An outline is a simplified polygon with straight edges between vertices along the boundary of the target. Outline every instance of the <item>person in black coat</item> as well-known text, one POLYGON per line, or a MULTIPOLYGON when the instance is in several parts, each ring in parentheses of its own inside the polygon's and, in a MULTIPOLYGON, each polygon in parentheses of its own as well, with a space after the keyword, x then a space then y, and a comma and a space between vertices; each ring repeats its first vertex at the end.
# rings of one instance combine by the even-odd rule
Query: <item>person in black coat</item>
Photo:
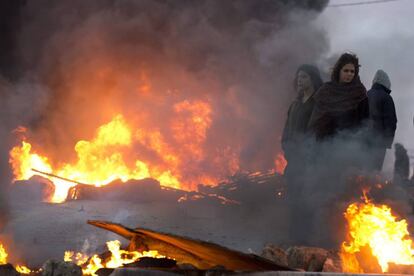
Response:
POLYGON ((408 184, 410 169, 410 162, 409 157, 407 151, 403 145, 399 143, 394 144, 395 152, 395 159, 394 168, 393 183, 398 185, 405 186, 408 184))
POLYGON ((390 94, 391 92, 391 83, 387 74, 382 70, 378 70, 374 76, 372 88, 367 93, 369 101, 370 121, 370 131, 369 142, 371 150, 370 151, 372 169, 381 171, 386 151, 387 148, 391 148, 393 142, 397 124, 397 119, 394 102, 390 94))
POLYGON ((284 172, 284 176, 287 183, 287 197, 289 201, 290 213, 289 235, 292 243, 296 243, 304 245, 307 241, 306 231, 304 231, 309 224, 306 220, 309 216, 303 202, 303 186, 305 181, 305 177, 307 154, 308 125, 315 103, 313 97, 315 93, 322 84, 322 80, 318 68, 312 65, 304 64, 299 67, 295 75, 294 86, 297 96, 290 106, 282 136, 282 146, 287 164, 284 172))
POLYGON ((300 184, 292 178, 302 175, 304 170, 306 156, 306 148, 305 143, 308 136, 308 126, 309 120, 314 108, 315 102, 313 98, 314 94, 322 84, 322 80, 318 68, 312 65, 306 64, 302 64, 298 69, 295 76, 294 85, 295 90, 297 93, 297 97, 291 104, 289 108, 282 136, 282 147, 287 164, 284 174, 288 181, 288 194, 297 194, 300 190, 300 184))

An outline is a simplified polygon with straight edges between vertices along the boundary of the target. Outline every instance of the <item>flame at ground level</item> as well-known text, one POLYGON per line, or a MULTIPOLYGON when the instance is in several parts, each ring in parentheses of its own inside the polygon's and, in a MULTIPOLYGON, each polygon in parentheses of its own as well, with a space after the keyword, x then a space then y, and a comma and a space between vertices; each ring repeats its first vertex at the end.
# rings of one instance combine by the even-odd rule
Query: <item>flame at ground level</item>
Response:
MULTIPOLYGON (((66 199, 69 189, 76 184, 48 175, 43 175, 33 170, 33 169, 75 181, 79 183, 100 186, 108 184, 116 179, 120 179, 124 182, 130 179, 142 179, 151 177, 158 180, 162 185, 177 188, 184 188, 181 183, 188 180, 181 175, 180 167, 184 158, 202 160, 204 154, 201 146, 205 137, 205 133, 210 124, 209 113, 210 106, 202 102, 190 104, 186 101, 176 106, 177 113, 187 109, 191 111, 193 128, 189 130, 187 124, 174 123, 174 128, 177 132, 175 139, 183 145, 179 150, 172 149, 164 140, 163 136, 157 131, 147 131, 137 128, 132 132, 132 127, 128 125, 122 115, 118 115, 110 122, 99 127, 94 138, 89 141, 80 141, 76 143, 75 148, 78 160, 73 164, 66 163, 56 166, 46 157, 34 152, 30 143, 25 141, 11 149, 9 161, 13 169, 15 180, 28 180, 31 176, 39 174, 51 180, 55 186, 54 196, 49 201, 57 203, 62 202, 66 199), (160 164, 145 162, 135 158, 135 162, 127 161, 127 157, 132 158, 134 143, 138 143, 159 156, 160 164)), ((191 181, 210 185, 218 182, 218 178, 201 173, 193 177, 191 181)), ((232 168, 229 172, 233 172, 237 168, 232 168)))
MULTIPOLYGON (((120 249, 121 245, 120 241, 116 240, 112 241, 108 241, 107 246, 111 254, 106 260, 102 260, 98 255, 93 255, 90 259, 87 255, 80 253, 75 253, 70 251, 66 251, 64 255, 64 262, 73 262, 79 266, 83 267, 82 271, 84 275, 96 275, 95 273, 98 269, 103 268, 116 268, 137 261, 142 257, 165 258, 165 256, 161 255, 155 250, 145 251, 141 252, 135 251, 129 251, 120 249)), ((7 264, 7 260, 8 254, 2 243, 0 241, 0 265, 7 264)), ((23 265, 16 265, 16 271, 21 274, 29 274, 36 271, 32 270, 27 267, 23 265)))
POLYGON ((82 253, 75 253, 69 251, 65 252, 64 260, 69 262, 73 262, 80 266, 84 267, 82 271, 84 275, 96 275, 95 273, 98 269, 103 268, 115 268, 123 266, 125 264, 133 263, 143 257, 164 258, 165 256, 160 255, 157 251, 153 250, 140 252, 136 251, 128 251, 120 249, 121 243, 117 240, 107 242, 107 246, 111 254, 108 260, 102 260, 98 255, 94 255, 90 258, 82 253))
MULTIPOLYGON (((0 265, 8 264, 7 263, 8 254, 2 243, 0 243, 0 265)), ((23 265, 17 265, 15 270, 21 274, 29 274, 34 271, 31 270, 27 267, 23 265)))
POLYGON ((414 264, 414 253, 413 242, 410 237, 407 228, 407 223, 405 219, 399 220, 391 213, 391 208, 385 205, 376 205, 370 202, 365 195, 365 203, 354 203, 348 206, 345 215, 349 228, 349 240, 342 245, 342 255, 343 263, 349 264, 344 270, 348 272, 363 272, 358 266, 355 255, 365 247, 369 247, 373 255, 377 260, 383 272, 387 272, 389 268, 389 263, 407 265, 414 264))
POLYGON ((29 274, 33 271, 31 270, 27 267, 22 265, 17 265, 16 267, 16 271, 20 273, 21 274, 29 274))
POLYGON ((0 244, 0 265, 3 265, 7 263, 7 259, 8 255, 5 249, 1 243, 0 244))

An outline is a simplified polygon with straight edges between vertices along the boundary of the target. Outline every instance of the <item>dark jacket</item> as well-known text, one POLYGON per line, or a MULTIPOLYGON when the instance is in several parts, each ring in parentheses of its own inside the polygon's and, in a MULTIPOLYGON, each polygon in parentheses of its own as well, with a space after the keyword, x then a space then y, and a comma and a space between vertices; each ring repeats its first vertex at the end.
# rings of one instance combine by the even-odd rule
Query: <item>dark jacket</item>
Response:
POLYGON ((397 124, 397 120, 394 102, 390 94, 392 91, 379 84, 375 83, 372 87, 367 93, 369 101, 370 121, 370 131, 371 129, 370 143, 375 146, 380 147, 390 148, 393 142, 397 124))
POLYGON ((293 102, 289 108, 286 122, 283 130, 282 139, 282 148, 285 154, 285 158, 289 161, 293 154, 297 155, 301 151, 300 148, 304 146, 303 143, 306 138, 308 131, 308 125, 311 114, 312 114, 315 103, 312 95, 304 104, 301 97, 299 97, 293 102))

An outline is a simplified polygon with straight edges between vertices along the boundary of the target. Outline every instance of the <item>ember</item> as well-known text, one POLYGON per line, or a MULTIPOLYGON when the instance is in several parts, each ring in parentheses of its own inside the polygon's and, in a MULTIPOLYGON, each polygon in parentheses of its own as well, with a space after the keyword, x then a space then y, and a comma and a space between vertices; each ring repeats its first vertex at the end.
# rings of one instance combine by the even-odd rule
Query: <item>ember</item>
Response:
POLYGON ((282 175, 284 174, 284 171, 287 165, 287 161, 282 153, 279 153, 276 158, 275 161, 276 172, 282 175))
MULTIPOLYGON (((365 247, 368 246, 380 265, 383 272, 388 272, 390 263, 409 265, 407 264, 414 264, 414 253, 413 242, 410 237, 407 228, 407 223, 405 219, 398 220, 396 216, 392 214, 391 208, 385 205, 375 205, 368 199, 364 191, 364 203, 354 203, 349 206, 346 211, 345 216, 348 222, 349 228, 349 241, 345 242, 342 246, 344 262, 348 263, 352 263, 352 258, 365 247)), ((359 268, 354 265, 350 272, 358 272, 359 268)))

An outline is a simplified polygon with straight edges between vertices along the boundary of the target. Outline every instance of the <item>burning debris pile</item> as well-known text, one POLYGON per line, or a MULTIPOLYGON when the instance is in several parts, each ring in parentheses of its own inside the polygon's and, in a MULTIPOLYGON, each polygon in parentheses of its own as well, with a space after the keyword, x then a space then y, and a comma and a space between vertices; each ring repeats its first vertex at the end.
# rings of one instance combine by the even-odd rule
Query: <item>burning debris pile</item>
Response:
POLYGON ((257 204, 258 198, 262 203, 269 202, 273 202, 277 199, 282 199, 286 190, 285 183, 283 176, 274 170, 266 172, 255 172, 251 173, 245 172, 240 172, 230 177, 227 181, 223 182, 216 186, 199 186, 199 191, 208 194, 214 194, 248 205, 257 204))
MULTIPOLYGON (((261 257, 242 253, 211 243, 170 234, 166 234, 142 228, 130 229, 118 224, 100 221, 89 221, 90 224, 116 233, 131 241, 126 250, 121 249, 121 243, 117 240, 107 242, 108 251, 101 254, 89 256, 82 253, 77 253, 70 251, 65 252, 64 262, 50 260, 45 263, 41 269, 35 271, 23 266, 16 266, 16 271, 22 274, 41 275, 55 275, 53 269, 57 268, 71 275, 101 275, 98 270, 105 270, 108 274, 118 267, 129 267, 165 270, 180 274, 196 271, 200 272, 212 269, 223 272, 276 270, 280 271, 294 271, 288 267, 279 265, 261 257), (77 267, 69 264, 75 263, 77 267)), ((7 254, 4 248, 0 245, 0 260, 2 265, 6 264, 7 254)), ((8 265, 4 267, 13 270, 12 266, 8 265)))
POLYGON ((414 274, 414 244, 409 232, 407 221, 397 217, 389 206, 382 204, 376 204, 368 198, 364 191, 363 201, 359 202, 351 203, 344 214, 347 222, 347 240, 343 242, 340 250, 328 250, 321 248, 298 246, 290 247, 286 251, 274 245, 269 245, 264 248, 262 255, 280 264, 307 271, 339 272, 354 273, 381 273, 414 274))
MULTIPOLYGON (((58 203, 70 199, 83 199, 88 198, 88 190, 99 191, 90 187, 104 187, 108 185, 108 189, 102 188, 99 194, 111 197, 111 193, 106 190, 112 190, 114 186, 124 190, 124 196, 128 195, 128 190, 134 184, 123 185, 117 182, 125 182, 129 180, 140 180, 150 178, 157 180, 163 187, 180 188, 179 180, 171 175, 171 171, 160 171, 156 169, 150 169, 143 161, 135 160, 131 166, 127 165, 124 155, 126 150, 130 150, 133 134, 122 117, 118 116, 111 122, 102 126, 98 130, 95 138, 91 141, 79 141, 75 147, 78 159, 75 164, 63 164, 58 168, 52 168, 52 163, 48 158, 37 153, 32 148, 30 143, 23 141, 20 146, 15 146, 10 152, 10 161, 16 180, 27 180, 36 175, 49 179, 46 184, 43 180, 42 185, 49 189, 43 193, 48 195, 42 200, 58 203)), ((229 181, 238 185, 245 181, 241 178, 246 177, 247 182, 251 184, 269 183, 275 180, 277 174, 272 171, 268 173, 237 174, 229 181)), ((200 184, 218 185, 212 178, 206 182, 200 184)), ((277 170, 283 171, 284 162, 278 165, 277 170)), ((173 155, 167 158, 177 159, 173 155)), ((278 156, 279 161, 284 157, 278 156)), ((226 187, 231 188, 231 184, 226 187)))
POLYGON ((408 230, 408 225, 406 219, 398 219, 392 212, 391 208, 386 205, 376 205, 364 194, 363 203, 353 203, 347 209, 345 214, 349 227, 349 240, 343 243, 342 248, 342 254, 344 262, 347 266, 344 270, 351 272, 368 272, 414 273, 414 246, 413 241, 408 230))
MULTIPOLYGON (((53 162, 35 151, 29 142, 22 141, 21 145, 13 147, 10 152, 10 163, 14 173, 16 182, 12 190, 23 193, 27 192, 33 197, 30 185, 37 185, 40 189, 40 196, 42 201, 59 203, 69 199, 109 199, 144 200, 150 198, 155 201, 159 195, 159 200, 167 199, 172 200, 191 198, 200 198, 220 196, 224 203, 228 195, 236 202, 242 201, 246 202, 249 198, 241 198, 237 195, 243 194, 247 196, 246 189, 250 189, 264 194, 268 192, 273 195, 276 189, 279 196, 282 194, 281 179, 279 174, 273 170, 266 173, 237 173, 228 180, 220 185, 211 178, 197 186, 198 192, 194 192, 176 189, 180 187, 179 180, 172 175, 170 170, 164 171, 156 169, 152 169, 140 160, 134 160, 130 166, 126 163, 126 155, 131 148, 135 136, 123 117, 118 115, 114 120, 100 127, 97 131, 95 138, 90 141, 78 141, 74 148, 77 155, 77 161, 73 164, 62 164, 57 168, 52 167, 53 162), (41 176, 32 181, 25 181, 35 176, 41 176), (239 194, 237 189, 245 189, 239 194), (217 185, 219 187, 210 186, 201 184, 217 185), (258 189, 259 185, 265 186, 258 189), (231 195, 225 191, 231 191, 231 195)), ((276 159, 277 163, 276 171, 282 172, 287 163, 280 153, 276 159)), ((170 155, 171 160, 176 160, 176 156, 170 155)))
POLYGON ((23 265, 16 265, 15 269, 11 264, 8 263, 8 254, 2 243, 0 241, 0 274, 3 275, 20 275, 17 273, 24 274, 29 274, 33 272, 27 267, 23 265))

